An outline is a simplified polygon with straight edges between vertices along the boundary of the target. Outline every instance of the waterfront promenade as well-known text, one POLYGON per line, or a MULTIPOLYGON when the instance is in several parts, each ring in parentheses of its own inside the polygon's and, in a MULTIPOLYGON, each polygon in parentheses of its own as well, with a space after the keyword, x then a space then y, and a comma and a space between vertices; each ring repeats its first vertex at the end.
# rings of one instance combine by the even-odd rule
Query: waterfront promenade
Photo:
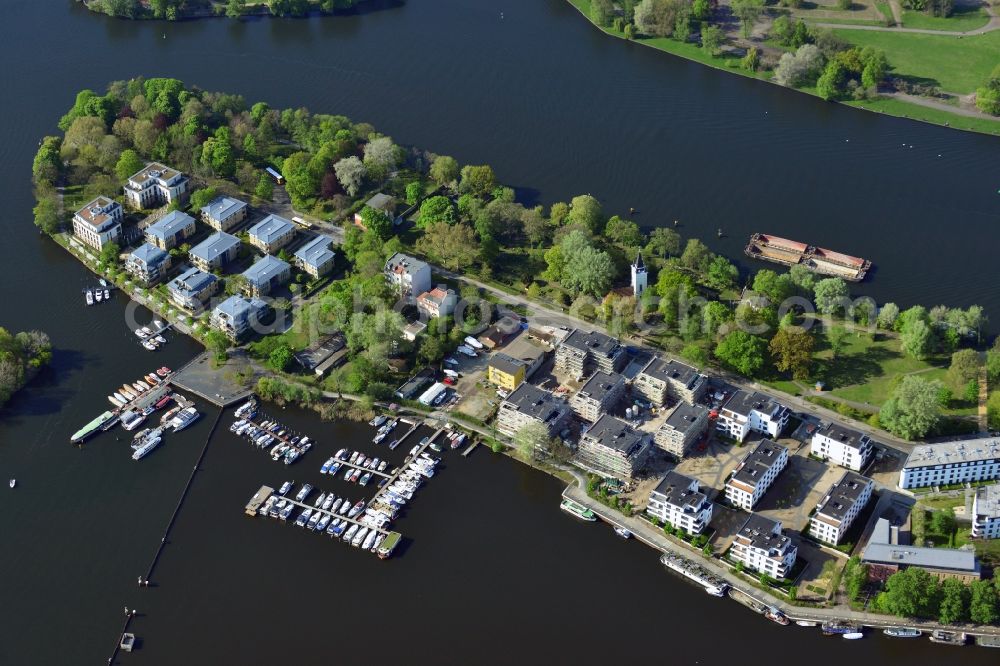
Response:
POLYGON ((832 608, 817 608, 793 605, 769 594, 754 586, 713 557, 706 558, 699 550, 682 545, 666 536, 663 532, 639 517, 627 517, 591 498, 585 493, 586 479, 574 471, 578 483, 568 485, 562 495, 592 510, 603 522, 627 529, 639 540, 660 552, 673 553, 697 562, 714 575, 724 580, 732 587, 767 607, 772 606, 779 609, 792 620, 806 620, 820 622, 835 620, 848 620, 873 628, 904 626, 916 628, 926 632, 940 630, 953 632, 960 631, 972 635, 1000 637, 1000 627, 972 625, 944 625, 934 622, 856 611, 846 606, 839 606, 832 608))

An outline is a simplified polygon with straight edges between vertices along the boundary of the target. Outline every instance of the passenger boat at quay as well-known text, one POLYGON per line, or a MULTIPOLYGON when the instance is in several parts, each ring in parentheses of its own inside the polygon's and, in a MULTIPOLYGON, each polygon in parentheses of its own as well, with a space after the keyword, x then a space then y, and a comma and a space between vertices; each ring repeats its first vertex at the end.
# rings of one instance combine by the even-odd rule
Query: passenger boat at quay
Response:
POLYGON ((830 622, 824 622, 821 626, 821 630, 824 635, 843 635, 856 633, 860 633, 860 626, 854 623, 837 621, 832 621, 830 622))
POLYGON ((914 638, 922 636, 922 631, 916 629, 903 627, 890 627, 883 630, 884 634, 891 637, 904 638, 914 638))
POLYGON ((596 516, 591 510, 569 499, 565 499, 560 503, 560 508, 564 511, 580 519, 588 522, 592 522, 596 521, 596 516))
POLYGON ((673 571, 704 587, 706 592, 712 596, 723 597, 729 589, 729 585, 713 576, 699 566, 678 555, 664 553, 660 559, 662 564, 673 571))
POLYGON ((756 233, 751 236, 744 251, 749 257, 788 266, 801 265, 816 273, 841 278, 848 281, 859 282, 865 278, 872 265, 870 260, 865 259, 771 235, 756 233))

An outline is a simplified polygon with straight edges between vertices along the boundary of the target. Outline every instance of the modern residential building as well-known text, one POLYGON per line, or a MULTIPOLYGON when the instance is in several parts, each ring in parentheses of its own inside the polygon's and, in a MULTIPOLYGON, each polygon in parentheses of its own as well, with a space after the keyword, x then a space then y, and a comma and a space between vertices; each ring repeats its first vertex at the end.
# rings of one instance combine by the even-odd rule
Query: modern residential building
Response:
POLYGON ((195 233, 196 225, 194 218, 180 211, 175 210, 168 213, 145 229, 145 238, 147 242, 165 251, 169 250, 182 244, 184 240, 195 233))
POLYGON ((954 549, 938 547, 922 547, 899 544, 887 519, 879 517, 871 536, 861 556, 862 562, 868 565, 869 579, 875 581, 885 581, 894 573, 905 568, 916 567, 923 569, 940 580, 951 578, 955 578, 967 583, 977 580, 981 577, 980 566, 973 550, 954 549))
POLYGON ((1000 538, 1000 484, 992 484, 977 489, 973 500, 972 515, 972 537, 981 538, 989 539, 1000 538))
POLYGON ((413 257, 400 253, 396 253, 387 260, 384 270, 387 279, 394 287, 402 298, 408 298, 431 290, 431 269, 427 263, 413 257))
MULTIPOLYGON (((390 219, 394 219, 395 213, 395 200, 392 196, 382 193, 376 193, 365 203, 365 207, 385 213, 390 219)), ((363 229, 364 229, 363 219, 360 210, 354 214, 354 224, 363 229)))
POLYGON ((700 489, 699 482, 695 479, 683 475, 675 471, 670 471, 650 494, 646 510, 647 514, 690 534, 699 534, 709 525, 713 514, 713 504, 700 489))
POLYGON ((488 381, 502 389, 512 391, 522 384, 526 378, 526 365, 519 359, 514 358, 504 353, 495 353, 490 359, 487 370, 488 381))
POLYGON ((765 438, 749 452, 735 469, 725 487, 725 497, 732 505, 751 511, 787 464, 788 452, 785 447, 765 438))
POLYGON ((797 557, 797 548, 788 537, 782 534, 782 523, 752 512, 737 534, 729 551, 729 555, 734 561, 742 563, 746 569, 766 574, 777 581, 787 577, 793 568, 797 557))
POLYGON ((430 318, 434 318, 451 315, 458 301, 458 296, 454 290, 443 285, 439 285, 432 290, 421 293, 417 298, 416 304, 418 311, 430 318))
POLYGON ((598 474, 626 480, 632 479, 645 464, 651 447, 651 438, 649 434, 632 428, 628 423, 605 413, 595 424, 581 436, 575 461, 577 465, 598 474))
POLYGON ((841 478, 833 485, 820 502, 810 520, 809 533, 815 539, 833 545, 838 545, 855 520, 871 499, 874 484, 872 480, 852 471, 845 471, 841 478))
POLYGON ((224 232, 216 232, 194 247, 189 252, 189 259, 193 265, 203 271, 208 272, 218 269, 222 269, 235 260, 239 252, 240 240, 236 237, 224 232))
POLYGON ((861 471, 871 458, 873 451, 873 443, 869 436, 858 431, 833 423, 827 423, 815 432, 811 440, 810 451, 813 455, 854 471, 861 471))
POLYGON ((1000 478, 1000 440, 993 438, 979 438, 970 440, 916 445, 900 472, 899 488, 905 489, 990 480, 1000 478))
POLYGON ((223 332, 233 341, 238 341, 251 331, 253 326, 260 321, 269 308, 266 303, 256 298, 246 298, 235 294, 216 306, 212 313, 211 320, 212 325, 223 332))
POLYGON ((129 178, 124 187, 124 193, 129 204, 135 209, 148 209, 166 205, 183 198, 187 192, 188 184, 188 179, 183 173, 157 162, 148 164, 141 170, 129 178))
POLYGON ((248 296, 259 297, 265 296, 289 280, 291 272, 291 265, 271 255, 266 255, 241 274, 246 280, 245 292, 248 296))
POLYGON ((73 219, 73 229, 74 235, 88 245, 99 251, 108 243, 120 241, 122 235, 121 230, 121 224, 123 217, 123 209, 119 203, 107 197, 99 196, 87 204, 75 213, 73 219))
POLYGON ((638 298, 646 289, 648 284, 648 275, 640 250, 635 261, 631 266, 631 285, 634 296, 638 298))
POLYGON ((248 213, 248 205, 243 201, 226 196, 219 196, 200 209, 202 220, 216 231, 228 231, 246 220, 248 213))
POLYGON ((295 265, 304 272, 314 278, 320 277, 330 272, 334 266, 336 254, 331 248, 333 241, 329 236, 319 235, 302 246, 294 255, 295 265))
POLYGON ((251 227, 248 231, 248 242, 266 254, 273 254, 288 244, 294 237, 297 228, 293 223, 279 216, 271 214, 251 227))
POLYGON ((568 405, 561 399, 531 384, 523 383, 508 396, 499 406, 497 417, 497 430, 505 435, 512 437, 522 428, 529 423, 542 423, 547 429, 550 437, 554 437, 567 426, 571 411, 568 405))
POLYGON ((740 389, 736 391, 720 409, 715 428, 740 442, 744 441, 752 430, 773 438, 778 436, 787 424, 791 411, 785 406, 765 395, 740 389))
POLYGON ((709 410, 705 405, 681 402, 677 404, 667 418, 654 435, 654 441, 659 448, 680 460, 686 456, 693 445, 705 434, 709 424, 709 410))
POLYGON ((585 332, 575 328, 562 342, 556 350, 555 362, 556 368, 570 373, 573 377, 584 377, 591 366, 608 373, 619 372, 627 361, 626 351, 619 340, 596 331, 585 332))
POLYGON ((633 388, 641 395, 656 406, 666 405, 668 395, 677 400, 692 404, 696 403, 704 393, 707 386, 707 377, 692 367, 674 360, 667 360, 655 356, 633 380, 633 388))
POLYGON ((170 255, 165 251, 149 243, 145 243, 127 255, 124 266, 126 271, 147 285, 152 285, 164 278, 170 265, 170 255))
POLYGON ((167 288, 169 298, 175 305, 189 312, 200 312, 212 296, 217 293, 221 283, 213 274, 205 272, 197 268, 191 267, 183 272, 168 283, 167 288))
POLYGON ((595 372, 573 397, 570 402, 574 412, 581 418, 590 422, 596 422, 604 414, 612 410, 624 396, 625 390, 625 381, 623 375, 608 373, 600 370, 595 372))

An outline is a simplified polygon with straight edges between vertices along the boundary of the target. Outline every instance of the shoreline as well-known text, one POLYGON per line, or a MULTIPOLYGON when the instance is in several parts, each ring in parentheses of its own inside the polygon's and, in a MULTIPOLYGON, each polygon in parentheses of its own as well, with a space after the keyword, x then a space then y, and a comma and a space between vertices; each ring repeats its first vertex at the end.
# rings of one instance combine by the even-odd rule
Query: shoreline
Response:
MULTIPOLYGON (((990 136, 1000 136, 1000 117, 994 119, 987 116, 976 118, 908 102, 894 96, 881 95, 871 100, 828 101, 844 107, 927 124, 946 129, 952 129, 990 136), (941 120, 942 115, 947 115, 948 121, 941 120), (990 125, 995 125, 995 129, 989 130, 990 125)), ((804 88, 793 88, 775 83, 770 77, 725 65, 728 60, 708 57, 700 59, 684 55, 680 49, 670 49, 659 46, 650 39, 628 39, 609 29, 595 23, 581 5, 579 0, 566 0, 590 25, 610 37, 638 45, 720 71, 772 85, 819 99, 818 95, 812 90, 804 88)), ((689 42, 675 42, 667 38, 656 38, 655 41, 680 47, 689 46, 700 49, 689 42)), ((851 29, 845 25, 842 29, 851 29)))

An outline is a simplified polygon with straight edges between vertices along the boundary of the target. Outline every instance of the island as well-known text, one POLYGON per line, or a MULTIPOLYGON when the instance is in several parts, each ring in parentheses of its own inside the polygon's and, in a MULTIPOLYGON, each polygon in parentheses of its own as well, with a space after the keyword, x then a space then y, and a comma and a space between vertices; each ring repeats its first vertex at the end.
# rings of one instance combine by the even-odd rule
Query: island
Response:
POLYGON ((50 340, 44 332, 34 330, 13 334, 0 327, 0 409, 18 392, 25 386, 51 361, 52 349, 50 340))
POLYGON ((853 107, 975 132, 1000 134, 1000 16, 994 2, 982 0, 825 0, 821 2, 742 0, 568 0, 578 10, 605 33, 736 74, 771 82, 853 107))
MULTIPOLYGON (((779 624, 820 625, 824 633, 861 639, 867 626, 957 645, 996 633, 1000 604, 996 583, 982 574, 1000 564, 999 441, 983 432, 999 427, 1000 347, 986 345, 982 307, 900 307, 855 297, 837 271, 849 263, 857 280, 869 260, 761 234, 754 238, 772 253, 798 248, 786 272, 755 266, 752 272, 666 226, 644 232, 628 215, 610 214, 592 194, 544 207, 525 207, 491 169, 399 144, 367 123, 193 88, 168 77, 112 82, 103 94, 83 89, 59 124, 62 134, 43 138, 33 164, 37 226, 96 273, 204 345, 213 363, 193 363, 205 383, 255 382, 241 393, 203 391, 202 398, 244 400, 230 429, 249 429, 259 446, 273 443, 250 389, 263 401, 311 406, 327 418, 369 419, 378 445, 401 420, 414 432, 422 420, 438 428, 409 454, 483 444, 567 481, 561 508, 576 519, 608 522, 623 539, 635 535, 654 547, 666 568, 779 624), (972 505, 970 527, 959 526, 954 508, 972 505), (969 438, 925 445, 926 436, 969 438)), ((272 514, 278 498, 263 485, 245 508, 250 515, 272 514)), ((298 436, 275 445, 272 458, 306 453, 298 436)), ((325 467, 368 458, 342 449, 325 467)), ((433 458, 414 463, 430 476, 433 458)), ((297 509, 313 488, 303 486, 297 509)))

